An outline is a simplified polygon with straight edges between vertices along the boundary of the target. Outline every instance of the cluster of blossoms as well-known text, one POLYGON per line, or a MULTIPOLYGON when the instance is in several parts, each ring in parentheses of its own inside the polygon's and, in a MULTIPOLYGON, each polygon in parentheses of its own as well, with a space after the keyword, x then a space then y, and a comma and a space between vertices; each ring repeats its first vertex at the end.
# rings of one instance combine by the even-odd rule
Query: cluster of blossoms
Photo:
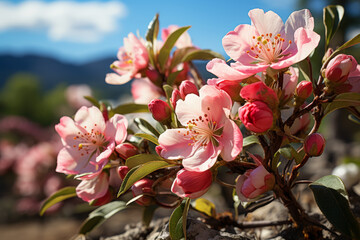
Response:
POLYGON ((99 103, 99 107, 81 107, 73 119, 64 116, 55 128, 62 140, 64 147, 59 153, 57 171, 71 175, 82 182, 76 187, 76 195, 94 205, 103 205, 132 190, 134 201, 143 206, 157 205, 167 207, 176 207, 184 200, 198 198, 207 192, 213 181, 218 180, 218 168, 224 168, 234 176, 234 182, 225 184, 233 187, 241 202, 250 202, 273 190, 273 196, 280 199, 288 208, 298 226, 303 227, 309 223, 308 217, 298 205, 291 191, 300 169, 310 157, 322 155, 326 140, 317 132, 321 121, 325 114, 325 105, 344 94, 358 94, 360 86, 360 69, 354 57, 329 51, 318 80, 314 80, 311 72, 307 80, 299 81, 299 69, 294 65, 302 61, 306 62, 319 43, 320 37, 314 30, 314 20, 308 9, 292 12, 285 24, 275 12, 255 9, 249 12, 252 25, 241 24, 227 34, 222 41, 225 50, 232 60, 229 65, 219 54, 194 47, 185 27, 170 26, 162 31, 162 41, 157 39, 159 24, 157 15, 150 26, 145 40, 130 33, 124 40, 124 46, 119 49, 118 58, 110 67, 116 72, 106 75, 106 82, 112 84, 123 84, 133 79, 132 89, 136 110, 127 110, 122 106, 114 108, 99 103), (157 122, 155 127, 143 119, 136 119, 137 126, 143 131, 132 135, 133 130, 128 129, 128 120, 121 114, 144 111, 142 103, 157 122), (197 72, 192 60, 209 60, 206 69, 217 76, 206 83, 197 72), (249 144, 245 139, 251 139, 262 147, 262 151, 253 154, 247 151, 249 144), (292 156, 286 155, 286 164, 282 164, 279 159, 283 149, 290 149, 292 156), (310 131, 311 117, 315 121, 310 131), (277 170, 281 164, 282 170, 277 170))

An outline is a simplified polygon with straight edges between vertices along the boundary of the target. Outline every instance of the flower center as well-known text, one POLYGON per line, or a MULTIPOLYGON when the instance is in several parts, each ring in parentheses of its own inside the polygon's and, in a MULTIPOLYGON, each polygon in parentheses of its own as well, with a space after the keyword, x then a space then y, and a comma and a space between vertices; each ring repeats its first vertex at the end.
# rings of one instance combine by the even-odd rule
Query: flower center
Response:
POLYGON ((218 123, 209 119, 208 115, 206 114, 199 116, 189 121, 188 122, 186 127, 188 130, 186 134, 183 135, 185 136, 189 136, 189 137, 193 142, 188 144, 190 145, 189 146, 197 143, 200 146, 206 147, 209 143, 210 141, 215 147, 219 146, 219 142, 218 140, 221 136, 223 131, 223 127, 220 127, 218 123))
MULTIPOLYGON (((92 128, 89 131, 87 126, 84 126, 85 131, 81 132, 79 131, 76 136, 72 138, 78 142, 78 144, 73 144, 73 148, 77 148, 81 155, 82 156, 91 154, 90 159, 93 154, 95 154, 98 149, 100 153, 108 143, 106 140, 104 134, 99 131, 92 128)), ((95 123, 94 127, 98 126, 95 123)))
POLYGON ((285 48, 285 39, 279 34, 265 33, 267 34, 262 34, 258 36, 252 36, 252 40, 253 44, 246 52, 251 58, 255 59, 255 63, 262 62, 269 64, 278 60, 285 56, 285 53, 292 43, 289 39, 288 44, 285 48))

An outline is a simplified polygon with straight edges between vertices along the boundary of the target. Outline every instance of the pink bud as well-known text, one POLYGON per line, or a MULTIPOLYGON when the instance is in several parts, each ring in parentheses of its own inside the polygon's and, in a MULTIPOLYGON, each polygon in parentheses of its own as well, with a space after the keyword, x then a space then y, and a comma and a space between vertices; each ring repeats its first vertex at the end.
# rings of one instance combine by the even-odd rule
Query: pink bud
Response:
MULTIPOLYGON (((134 197, 144 194, 153 194, 152 187, 154 181, 150 179, 144 178, 134 183, 134 184, 131 188, 132 192, 134 197)), ((135 201, 140 205, 147 206, 148 206, 152 204, 153 200, 154 199, 150 196, 144 196, 135 201)))
POLYGON ((256 168, 248 171, 243 175, 239 176, 236 183, 236 192, 241 201, 248 201, 272 189, 275 183, 275 179, 273 175, 268 172, 262 165, 261 165, 256 168))
POLYGON ((353 56, 344 54, 340 54, 330 60, 327 67, 325 71, 325 77, 329 80, 333 82, 340 83, 342 83, 346 81, 350 72, 355 71, 357 66, 357 62, 355 58, 353 56))
POLYGON ((159 99, 153 99, 148 105, 148 107, 153 116, 154 119, 160 122, 164 122, 170 119, 171 117, 171 109, 169 105, 164 101, 159 99))
POLYGON ((276 92, 264 83, 260 81, 261 82, 258 82, 247 85, 241 89, 240 96, 244 99, 251 102, 256 101, 261 101, 267 104, 269 107, 274 108, 278 105, 279 101, 276 92))
POLYGON ((129 143, 121 143, 115 147, 116 152, 118 153, 121 158, 125 160, 135 155, 139 154, 139 152, 138 148, 133 145, 129 143))
POLYGON ((109 190, 108 190, 105 195, 101 197, 90 202, 90 205, 93 206, 101 206, 110 202, 113 198, 112 192, 109 190))
POLYGON ((179 87, 180 93, 180 95, 182 99, 185 99, 186 95, 190 94, 194 94, 199 95, 198 89, 197 89, 196 85, 192 82, 188 80, 184 80, 186 81, 182 81, 179 87))
POLYGON ((212 174, 210 170, 207 170, 203 172, 197 172, 189 171, 182 168, 177 174, 176 179, 175 179, 171 188, 171 191, 180 197, 185 198, 183 197, 188 197, 192 199, 197 198, 204 194, 210 186, 212 182, 212 174))
POLYGON ((249 102, 247 103, 243 106, 239 108, 239 117, 240 119, 247 129, 256 133, 262 133, 268 130, 272 127, 273 123, 273 113, 271 109, 264 103, 260 101, 256 101, 254 102, 249 102))
POLYGON ((325 145, 325 140, 323 136, 319 133, 313 133, 305 138, 304 143, 304 149, 306 154, 310 156, 320 156, 322 153, 324 149, 325 145))
POLYGON ((156 85, 158 85, 159 81, 161 84, 161 78, 159 74, 156 70, 150 69, 146 69, 145 73, 148 78, 149 80, 150 78, 150 81, 156 85))
POLYGON ((173 108, 175 111, 176 106, 176 102, 181 99, 180 91, 178 89, 174 89, 172 93, 171 99, 170 101, 173 108))
POLYGON ((224 91, 230 96, 233 101, 241 101, 242 99, 239 94, 242 88, 242 86, 238 83, 240 82, 226 80, 218 81, 218 79, 208 79, 207 83, 210 85, 214 85, 218 88, 224 91))
POLYGON ((299 98, 303 99, 307 99, 311 94, 313 89, 312 83, 308 81, 302 81, 297 85, 296 90, 296 94, 299 98))
POLYGON ((119 176, 121 180, 123 180, 128 172, 129 172, 129 168, 126 166, 119 166, 117 170, 119 176))

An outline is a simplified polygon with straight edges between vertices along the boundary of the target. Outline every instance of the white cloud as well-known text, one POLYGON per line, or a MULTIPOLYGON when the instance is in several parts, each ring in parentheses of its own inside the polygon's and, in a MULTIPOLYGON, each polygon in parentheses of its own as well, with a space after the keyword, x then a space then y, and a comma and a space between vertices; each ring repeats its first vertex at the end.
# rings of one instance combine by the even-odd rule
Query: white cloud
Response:
POLYGON ((86 2, 64 1, 47 2, 35 1, 28 1, 16 4, 8 2, 0 2, 0 32, 12 29, 45 30, 50 38, 57 41, 63 40, 77 42, 95 42, 101 39, 104 35, 118 30, 118 20, 125 17, 127 13, 125 5, 119 2, 114 1, 106 2, 86 2))

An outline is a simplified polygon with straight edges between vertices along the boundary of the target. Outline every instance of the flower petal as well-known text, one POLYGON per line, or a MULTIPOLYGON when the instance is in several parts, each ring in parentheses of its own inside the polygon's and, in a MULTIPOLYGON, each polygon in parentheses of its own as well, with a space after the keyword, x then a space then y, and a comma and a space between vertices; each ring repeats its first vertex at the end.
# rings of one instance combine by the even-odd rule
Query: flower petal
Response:
POLYGON ((223 160, 227 161, 231 161, 235 159, 237 155, 241 152, 243 144, 243 137, 239 128, 233 121, 229 120, 227 120, 224 126, 223 133, 219 141, 222 144, 223 148, 221 154, 223 160))
POLYGON ((188 137, 185 137, 187 133, 187 129, 169 129, 160 135, 158 141, 161 148, 162 146, 160 155, 165 158, 168 159, 179 159, 188 157, 191 154, 192 150, 192 145, 190 145, 194 142, 188 137))
POLYGON ((281 18, 275 13, 271 11, 266 12, 266 13, 261 9, 254 9, 248 12, 250 13, 248 14, 251 19, 252 23, 258 31, 259 35, 264 34, 271 33, 274 35, 278 34, 278 33, 282 34, 284 30, 284 24, 281 18))
POLYGON ((215 58, 216 59, 211 60, 206 66, 207 71, 208 71, 212 73, 218 77, 223 79, 225 80, 229 80, 240 81, 253 75, 252 73, 244 73, 240 72, 233 68, 228 65, 224 60, 215 58))
POLYGON ((221 152, 221 148, 220 147, 214 148, 216 147, 212 144, 208 144, 208 145, 201 147, 197 148, 193 155, 187 158, 183 159, 182 163, 185 169, 190 171, 201 172, 205 171, 211 168, 215 163, 217 159, 217 157, 220 153, 221 152))
POLYGON ((133 74, 131 72, 127 72, 126 74, 119 76, 119 75, 114 73, 110 73, 106 74, 105 82, 109 84, 117 85, 121 85, 126 83, 130 81, 133 77, 133 74))

